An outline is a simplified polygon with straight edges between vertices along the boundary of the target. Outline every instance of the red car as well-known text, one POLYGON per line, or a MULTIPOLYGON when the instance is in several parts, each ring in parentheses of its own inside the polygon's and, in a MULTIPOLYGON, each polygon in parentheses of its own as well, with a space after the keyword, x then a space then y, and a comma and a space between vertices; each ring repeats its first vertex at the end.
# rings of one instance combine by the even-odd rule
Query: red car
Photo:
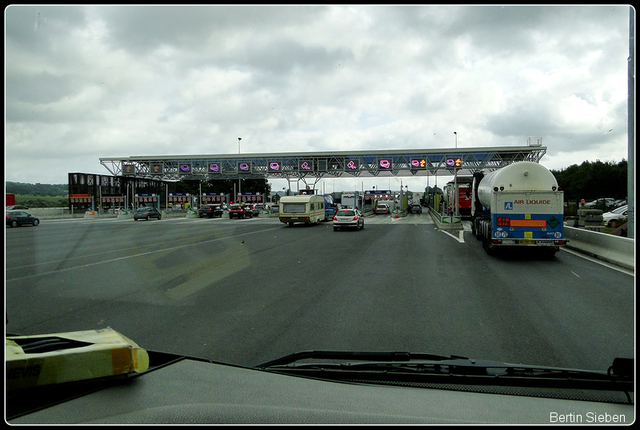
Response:
POLYGON ((240 218, 252 218, 253 214, 253 212, 251 208, 240 205, 230 205, 229 208, 229 218, 231 219, 235 217, 240 218))

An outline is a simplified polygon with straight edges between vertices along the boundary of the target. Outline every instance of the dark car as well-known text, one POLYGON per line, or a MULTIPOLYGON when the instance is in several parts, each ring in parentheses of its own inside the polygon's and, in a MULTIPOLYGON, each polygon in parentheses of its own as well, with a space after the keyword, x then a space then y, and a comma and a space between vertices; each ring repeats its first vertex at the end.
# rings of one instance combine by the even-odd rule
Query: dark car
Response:
POLYGON ((24 225, 28 225, 37 226, 40 221, 38 218, 33 216, 25 211, 12 210, 6 212, 6 225, 8 226, 15 227, 24 225))
POLYGON ((235 217, 238 218, 253 218, 253 212, 250 207, 246 207, 243 205, 234 204, 229 206, 229 218, 231 219, 235 217))
POLYGON ((414 203, 410 205, 409 208, 410 213, 422 213, 422 207, 421 205, 417 203, 414 203))
POLYGON ((27 210, 31 209, 27 206, 23 205, 11 205, 13 206, 8 206, 4 209, 7 210, 27 210))
POLYGON ((198 213, 200 218, 207 216, 209 218, 218 217, 222 217, 223 213, 223 210, 220 204, 205 204, 200 206, 198 213))
POLYGON ((156 218, 160 220, 162 216, 161 212, 158 209, 150 207, 143 207, 135 210, 133 219, 136 221, 142 219, 149 220, 149 218, 156 218))

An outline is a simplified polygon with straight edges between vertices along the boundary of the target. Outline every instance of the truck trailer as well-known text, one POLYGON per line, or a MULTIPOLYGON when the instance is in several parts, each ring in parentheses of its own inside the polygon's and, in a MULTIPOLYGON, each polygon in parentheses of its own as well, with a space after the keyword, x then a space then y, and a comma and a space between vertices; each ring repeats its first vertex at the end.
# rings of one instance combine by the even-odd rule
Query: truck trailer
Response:
POLYGON ((483 244, 485 251, 489 254, 502 247, 536 247, 553 256, 566 242, 563 225, 564 204, 563 195, 553 174, 547 168, 537 163, 524 161, 512 164, 484 175, 480 172, 474 174, 471 212, 472 232, 483 244))
POLYGON ((448 182, 443 189, 443 199, 447 209, 452 212, 456 211, 455 191, 456 185, 458 189, 458 206, 459 204, 458 212, 462 217, 467 218, 470 216, 472 199, 472 185, 473 177, 468 176, 457 177, 457 180, 448 182))

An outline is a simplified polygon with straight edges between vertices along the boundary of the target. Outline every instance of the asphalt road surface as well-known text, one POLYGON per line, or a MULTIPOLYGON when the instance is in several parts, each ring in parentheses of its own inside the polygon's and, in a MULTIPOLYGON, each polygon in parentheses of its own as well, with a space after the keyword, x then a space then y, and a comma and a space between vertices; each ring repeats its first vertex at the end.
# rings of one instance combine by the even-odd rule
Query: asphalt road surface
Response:
POLYGON ((550 260, 528 252, 512 252, 489 257, 468 230, 461 236, 439 232, 426 214, 403 217, 368 216, 363 231, 333 231, 330 222, 312 226, 286 226, 273 218, 233 219, 166 218, 147 221, 112 219, 43 220, 38 227, 6 228, 6 286, 7 332, 26 335, 95 329, 110 326, 149 350, 172 352, 240 365, 255 365, 301 350, 398 351, 422 352, 539 365, 605 370, 615 357, 634 357, 634 275, 611 268, 563 250, 550 260))

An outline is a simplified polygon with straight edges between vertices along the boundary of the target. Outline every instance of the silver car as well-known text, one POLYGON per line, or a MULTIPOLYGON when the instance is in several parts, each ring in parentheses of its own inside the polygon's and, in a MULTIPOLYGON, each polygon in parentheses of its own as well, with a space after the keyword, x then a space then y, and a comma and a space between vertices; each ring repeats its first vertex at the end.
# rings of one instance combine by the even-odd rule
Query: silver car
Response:
POLYGON ((617 226, 621 224, 626 220, 628 213, 628 205, 624 205, 602 215, 603 221, 602 225, 607 226, 617 226))
POLYGON ((333 218, 333 226, 334 232, 342 228, 353 228, 358 230, 364 228, 364 217, 362 213, 357 209, 348 208, 338 210, 333 218))

